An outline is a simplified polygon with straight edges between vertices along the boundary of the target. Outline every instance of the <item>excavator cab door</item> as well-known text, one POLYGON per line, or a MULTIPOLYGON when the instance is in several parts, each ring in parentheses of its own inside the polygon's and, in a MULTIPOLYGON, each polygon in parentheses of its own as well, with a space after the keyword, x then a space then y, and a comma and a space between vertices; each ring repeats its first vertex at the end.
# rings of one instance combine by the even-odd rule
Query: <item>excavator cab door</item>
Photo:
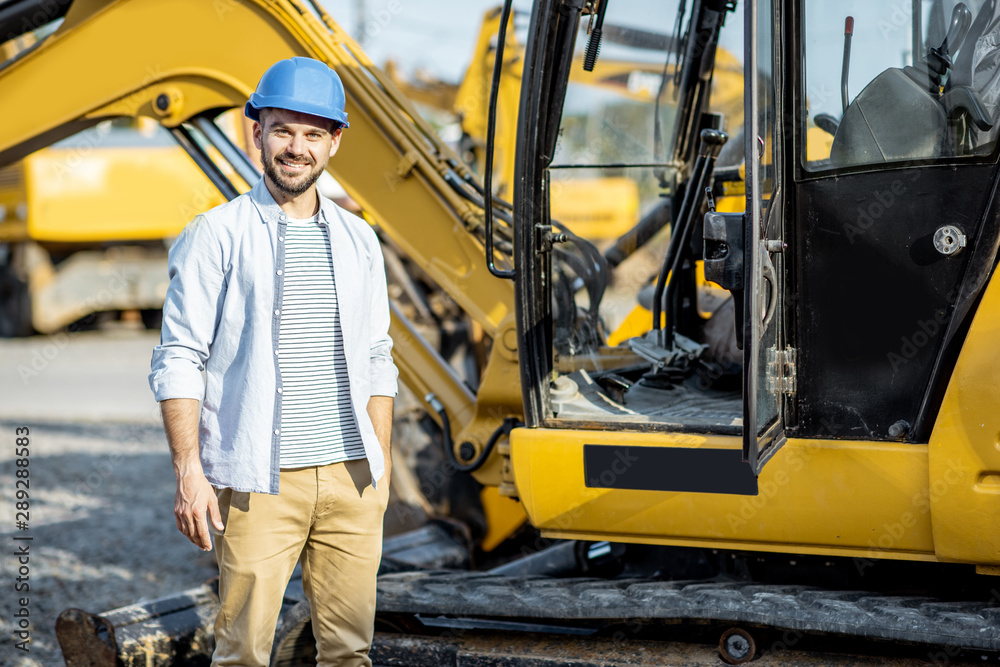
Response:
POLYGON ((777 27, 778 17, 774 0, 753 0, 745 4, 745 101, 746 209, 744 228, 745 279, 743 333, 744 346, 743 373, 743 457, 756 475, 785 441, 784 396, 794 392, 794 351, 786 346, 783 325, 785 309, 783 252, 785 248, 781 158, 782 130, 778 106, 782 98, 776 91, 778 53, 777 27))

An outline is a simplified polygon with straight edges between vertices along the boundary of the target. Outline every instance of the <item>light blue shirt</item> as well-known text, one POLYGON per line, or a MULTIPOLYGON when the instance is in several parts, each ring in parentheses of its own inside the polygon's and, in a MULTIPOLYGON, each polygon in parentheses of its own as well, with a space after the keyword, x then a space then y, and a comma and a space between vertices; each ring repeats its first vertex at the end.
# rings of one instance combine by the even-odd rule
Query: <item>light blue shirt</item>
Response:
MULTIPOLYGON (((169 250, 169 285, 163 311, 161 342, 154 349, 149 382, 157 401, 179 398, 202 400, 199 431, 201 463, 210 484, 243 492, 278 493, 281 413, 281 382, 277 356, 284 273, 284 244, 288 217, 270 195, 262 179, 247 193, 196 218, 188 224, 169 250)), ((329 233, 354 418, 361 433, 374 485, 384 474, 385 460, 366 407, 371 396, 395 396, 398 374, 391 357, 392 342, 388 334, 390 318, 383 260, 378 238, 368 224, 320 195, 319 224, 329 233)))

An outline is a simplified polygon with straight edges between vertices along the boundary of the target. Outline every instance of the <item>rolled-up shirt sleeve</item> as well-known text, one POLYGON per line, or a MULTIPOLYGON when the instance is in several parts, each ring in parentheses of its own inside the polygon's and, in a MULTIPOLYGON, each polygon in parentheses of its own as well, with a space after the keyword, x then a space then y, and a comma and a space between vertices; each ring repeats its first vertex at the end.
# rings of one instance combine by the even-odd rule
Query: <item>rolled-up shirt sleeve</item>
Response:
POLYGON ((372 396, 396 396, 398 372, 391 355, 393 343, 389 335, 390 315, 383 255, 377 239, 375 239, 370 270, 372 305, 370 362, 371 378, 370 391, 372 396))
POLYGON ((203 216, 197 216, 181 233, 169 251, 168 267, 169 285, 164 305, 160 344, 154 348, 149 383, 157 401, 178 398, 203 399, 205 390, 203 375, 221 315, 226 289, 224 262, 220 243, 208 220, 203 216))

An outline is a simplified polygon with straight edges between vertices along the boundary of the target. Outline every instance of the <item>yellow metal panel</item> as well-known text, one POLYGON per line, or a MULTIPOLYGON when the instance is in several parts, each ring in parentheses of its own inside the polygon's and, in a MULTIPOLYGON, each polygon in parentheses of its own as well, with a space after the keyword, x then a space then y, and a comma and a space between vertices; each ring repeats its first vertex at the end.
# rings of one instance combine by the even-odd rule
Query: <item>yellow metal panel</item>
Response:
POLYGON ((16 241, 25 240, 27 233, 26 220, 27 208, 24 185, 24 170, 23 163, 19 162, 0 169, 0 241, 16 241))
POLYGON ((566 225, 574 234, 589 239, 614 239, 627 232, 638 221, 639 191, 636 182, 632 179, 617 177, 601 178, 561 178, 551 182, 551 218, 566 225))
POLYGON ((27 223, 16 218, 10 219, 8 216, 8 219, 0 223, 0 242, 12 242, 23 241, 28 237, 27 228, 27 223))
POLYGON ((920 501, 927 487, 927 448, 923 445, 790 439, 766 466, 759 479, 759 496, 663 492, 588 488, 584 486, 583 444, 605 444, 634 447, 683 447, 740 448, 740 438, 695 435, 543 429, 517 429, 511 435, 511 454, 518 493, 533 524, 549 534, 597 539, 801 553, 849 554, 861 558, 933 559, 934 554, 929 507, 920 501))
POLYGON ((196 213, 223 203, 224 199, 180 147, 135 147, 105 148, 98 145, 94 147, 46 149, 24 159, 28 192, 28 232, 34 240, 75 242, 161 239, 177 235, 196 213))
MULTIPOLYGON (((613 347, 618 345, 632 338, 641 336, 652 329, 652 312, 640 305, 636 305, 629 313, 617 329, 608 336, 607 345, 613 347)), ((661 316, 661 327, 664 320, 661 316)))
POLYGON ((817 161, 829 158, 832 149, 833 135, 817 127, 810 127, 807 131, 806 143, 807 161, 817 161))
POLYGON ((720 212, 744 212, 746 202, 745 191, 745 183, 742 181, 728 181, 723 183, 723 196, 715 198, 716 206, 716 210, 720 212))
POLYGON ((997 345, 1000 335, 1000 284, 995 278, 988 286, 979 306, 947 388, 929 445, 930 482, 922 501, 932 508, 934 541, 939 558, 984 564, 1000 564, 1000 356, 997 345))
POLYGON ((487 486, 482 489, 480 496, 486 518, 487 532, 479 546, 485 551, 490 551, 497 547, 525 522, 527 516, 522 506, 517 500, 500 495, 498 487, 487 486))
MULTIPOLYGON (((494 432, 505 417, 520 417, 523 408, 517 350, 516 324, 514 316, 510 315, 501 323, 477 391, 474 413, 471 419, 464 423, 461 430, 454 429, 456 447, 465 441, 472 444, 478 457, 494 432)), ((499 444, 479 469, 472 473, 480 484, 503 487, 505 479, 505 461, 503 444, 499 444)))

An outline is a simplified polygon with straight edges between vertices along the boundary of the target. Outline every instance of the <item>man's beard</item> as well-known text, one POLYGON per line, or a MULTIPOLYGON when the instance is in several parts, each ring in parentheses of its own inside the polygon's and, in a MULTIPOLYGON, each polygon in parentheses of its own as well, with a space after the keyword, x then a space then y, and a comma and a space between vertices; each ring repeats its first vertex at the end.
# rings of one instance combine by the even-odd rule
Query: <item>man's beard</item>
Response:
POLYGON ((287 196, 294 197, 302 194, 315 184, 327 165, 316 165, 310 157, 306 156, 297 157, 286 152, 274 158, 268 156, 266 146, 262 150, 262 164, 265 173, 278 190, 287 196), (281 173, 279 166, 275 163, 279 160, 299 164, 303 163, 315 165, 313 169, 302 173, 290 178, 281 173))

